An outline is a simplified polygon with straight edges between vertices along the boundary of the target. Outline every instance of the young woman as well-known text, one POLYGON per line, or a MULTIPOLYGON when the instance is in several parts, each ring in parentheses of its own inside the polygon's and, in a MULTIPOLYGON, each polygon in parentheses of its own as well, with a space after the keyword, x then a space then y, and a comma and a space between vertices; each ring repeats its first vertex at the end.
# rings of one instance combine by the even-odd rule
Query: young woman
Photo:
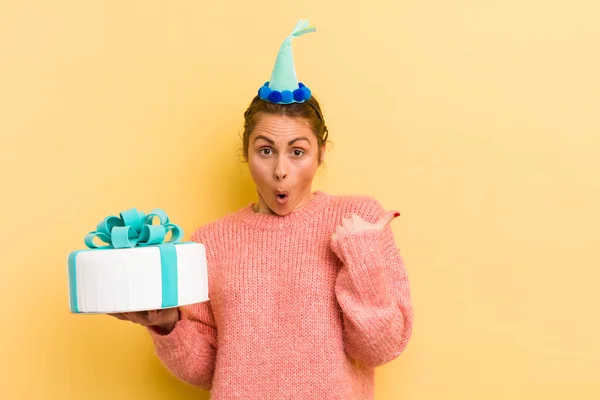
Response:
POLYGON ((399 214, 385 211, 378 201, 368 196, 336 196, 312 189, 313 178, 325 155, 327 130, 319 104, 315 98, 283 104, 260 94, 254 98, 246 112, 243 140, 244 155, 257 190, 258 201, 199 228, 192 234, 192 240, 204 244, 207 251, 210 301, 182 308, 116 315, 147 327, 153 341, 157 355, 173 374, 184 381, 211 391, 211 399, 373 399, 374 368, 397 358, 405 348, 412 331, 412 311, 409 284, 401 256, 388 223, 399 214))

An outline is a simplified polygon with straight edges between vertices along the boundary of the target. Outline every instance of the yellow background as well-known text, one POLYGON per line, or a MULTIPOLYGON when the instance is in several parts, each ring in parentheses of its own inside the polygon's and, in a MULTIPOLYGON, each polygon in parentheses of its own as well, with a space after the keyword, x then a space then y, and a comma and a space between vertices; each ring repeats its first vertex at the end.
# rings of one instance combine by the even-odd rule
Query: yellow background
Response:
POLYGON ((239 155, 242 114, 258 87, 268 79, 280 44, 299 18, 307 17, 319 30, 294 42, 297 72, 322 102, 333 144, 314 186, 334 194, 369 194, 403 213, 392 225, 404 254, 412 284, 416 318, 413 338, 403 356, 377 370, 376 399, 600 399, 599 227, 600 223, 600 46, 600 3, 594 0, 561 1, 381 1, 4 1, 0 5, 0 150, 2 234, 0 399, 206 399, 208 394, 185 385, 170 376, 154 356, 149 338, 140 327, 103 316, 75 316, 68 313, 66 259, 68 252, 83 247, 83 238, 103 217, 133 207, 146 211, 160 206, 190 234, 194 228, 255 200, 252 183, 239 155))

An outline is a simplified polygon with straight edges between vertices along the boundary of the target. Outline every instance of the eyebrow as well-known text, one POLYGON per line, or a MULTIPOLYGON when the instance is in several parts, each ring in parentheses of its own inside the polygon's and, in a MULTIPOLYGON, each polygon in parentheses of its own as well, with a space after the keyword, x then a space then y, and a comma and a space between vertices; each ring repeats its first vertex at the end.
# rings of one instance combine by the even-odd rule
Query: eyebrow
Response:
MULTIPOLYGON (((291 145, 298 141, 303 140, 304 140, 310 143, 309 139, 307 137, 303 136, 295 138, 288 142, 288 145, 291 145)), ((272 145, 276 144, 275 143, 274 141, 262 135, 259 135, 253 140, 256 141, 259 139, 262 139, 268 142, 272 145)))

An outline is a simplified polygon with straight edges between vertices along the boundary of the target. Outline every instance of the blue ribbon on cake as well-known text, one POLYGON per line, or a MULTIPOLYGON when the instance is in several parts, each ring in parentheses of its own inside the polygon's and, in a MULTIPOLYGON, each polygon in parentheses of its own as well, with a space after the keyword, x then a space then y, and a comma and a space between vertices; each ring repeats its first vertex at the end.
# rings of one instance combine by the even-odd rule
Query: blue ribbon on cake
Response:
POLYGON ((166 243, 171 243, 179 241, 183 231, 180 227, 174 224, 170 223, 168 216, 162 209, 154 209, 147 216, 133 208, 120 213, 120 217, 112 216, 107 217, 97 225, 97 230, 87 234, 84 240, 87 247, 92 248, 132 248, 138 246, 145 246, 163 243, 168 232, 172 232, 172 238, 166 243), (94 243, 94 238, 97 238, 108 244, 100 247, 94 243), (159 225, 154 225, 155 218, 158 218, 159 225))
MULTIPOLYGON (((121 249, 151 246, 157 246, 160 252, 161 264, 162 307, 172 307, 178 304, 177 252, 175 246, 183 235, 183 231, 181 227, 175 224, 171 223, 166 213, 161 209, 155 209, 146 214, 134 208, 122 212, 118 216, 108 216, 98 223, 95 231, 89 232, 84 239, 85 245, 92 250, 121 249), (93 242, 96 238, 102 241, 106 245, 98 245, 93 242), (168 240, 164 240, 170 231, 172 237, 168 240), (158 220, 158 224, 154 223, 158 220)), ((78 250, 69 255, 69 264, 71 309, 79 313, 78 307, 76 281, 76 258, 78 250)))

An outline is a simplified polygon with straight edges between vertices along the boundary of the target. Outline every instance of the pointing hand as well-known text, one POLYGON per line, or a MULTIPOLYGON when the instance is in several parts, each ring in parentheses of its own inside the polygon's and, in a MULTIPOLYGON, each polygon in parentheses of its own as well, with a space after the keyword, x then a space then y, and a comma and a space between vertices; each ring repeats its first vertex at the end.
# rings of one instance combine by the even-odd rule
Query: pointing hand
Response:
POLYGON ((387 224, 400 215, 400 213, 396 211, 389 211, 374 224, 366 221, 356 214, 352 214, 349 218, 345 218, 342 220, 342 224, 337 227, 331 238, 333 242, 349 234, 367 230, 382 230, 387 224))

